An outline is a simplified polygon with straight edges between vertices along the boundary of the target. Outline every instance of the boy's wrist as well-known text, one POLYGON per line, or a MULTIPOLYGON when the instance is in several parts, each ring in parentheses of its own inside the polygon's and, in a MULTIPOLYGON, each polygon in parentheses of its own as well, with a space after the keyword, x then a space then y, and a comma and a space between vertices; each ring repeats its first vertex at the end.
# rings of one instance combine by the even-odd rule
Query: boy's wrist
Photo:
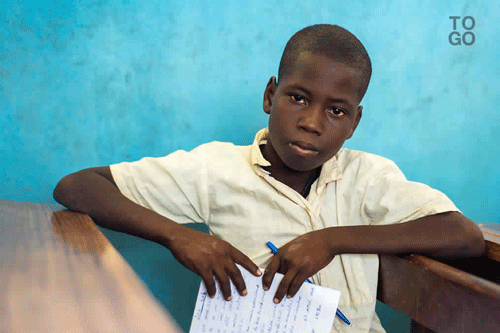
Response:
MULTIPOLYGON (((322 230, 318 231, 323 233, 322 234, 324 240, 324 244, 326 244, 329 254, 333 257, 345 251, 344 244, 349 244, 349 240, 342 236, 343 232, 340 227, 330 227, 322 230)), ((348 234, 345 236, 349 238, 348 234)))
POLYGON ((162 221, 162 225, 164 226, 158 236, 158 240, 157 242, 169 249, 171 244, 179 237, 181 233, 183 234, 189 232, 189 228, 183 225, 173 221, 164 217, 164 221, 162 221))

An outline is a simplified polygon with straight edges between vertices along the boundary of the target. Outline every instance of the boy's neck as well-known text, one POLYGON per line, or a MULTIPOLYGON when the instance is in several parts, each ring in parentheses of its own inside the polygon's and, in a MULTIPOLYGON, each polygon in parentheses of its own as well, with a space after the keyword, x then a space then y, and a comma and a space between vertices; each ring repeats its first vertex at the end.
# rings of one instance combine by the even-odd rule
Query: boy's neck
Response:
POLYGON ((260 149, 265 159, 272 165, 264 168, 265 170, 269 172, 272 177, 290 187, 299 193, 306 197, 313 182, 320 176, 321 166, 315 169, 306 171, 298 171, 291 169, 287 166, 279 159, 272 159, 273 154, 266 154, 266 145, 260 145, 260 149))

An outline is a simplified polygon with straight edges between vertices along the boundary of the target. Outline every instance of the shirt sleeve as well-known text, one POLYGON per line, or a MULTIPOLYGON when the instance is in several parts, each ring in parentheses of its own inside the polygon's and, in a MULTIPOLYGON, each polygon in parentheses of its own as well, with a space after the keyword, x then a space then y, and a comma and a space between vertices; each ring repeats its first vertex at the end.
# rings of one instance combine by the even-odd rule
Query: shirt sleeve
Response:
POLYGON ((407 180, 399 168, 390 160, 383 159, 375 169, 373 176, 368 178, 361 204, 362 213, 368 219, 369 223, 374 225, 399 223, 414 220, 426 216, 451 211, 459 211, 450 199, 443 193, 424 184, 407 180))
POLYGON ((208 165, 207 156, 203 145, 190 152, 178 151, 164 157, 156 158, 144 158, 135 162, 125 162, 109 166, 114 180, 122 194, 132 201, 156 212, 178 223, 208 222, 209 216, 209 197, 207 169, 208 165))

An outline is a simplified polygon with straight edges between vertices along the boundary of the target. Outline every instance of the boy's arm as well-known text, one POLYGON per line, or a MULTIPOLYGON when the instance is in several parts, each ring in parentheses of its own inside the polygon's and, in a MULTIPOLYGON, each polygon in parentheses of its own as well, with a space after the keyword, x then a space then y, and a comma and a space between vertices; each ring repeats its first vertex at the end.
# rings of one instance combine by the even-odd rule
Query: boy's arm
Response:
POLYGON ((275 295, 275 302, 279 302, 285 295, 294 296, 304 281, 330 263, 337 254, 357 253, 372 254, 418 253, 440 258, 453 258, 479 256, 484 253, 485 247, 484 239, 480 230, 474 223, 458 212, 447 212, 417 219, 413 221, 390 225, 332 227, 307 233, 293 240, 281 248, 268 265, 263 277, 263 284, 265 289, 269 288, 276 272, 285 274, 275 295))
POLYGON ((232 280, 240 294, 246 294, 246 288, 241 274, 235 263, 239 264, 258 277, 261 273, 258 268, 248 257, 225 241, 201 232, 190 229, 133 202, 122 194, 114 181, 109 167, 97 167, 83 170, 67 176, 61 179, 54 190, 54 199, 70 209, 90 215, 97 224, 103 227, 133 235, 156 242, 168 248, 179 262, 192 271, 201 276, 207 289, 208 294, 213 297, 216 291, 214 275, 219 282, 224 298, 229 299, 231 294, 230 280, 232 280))

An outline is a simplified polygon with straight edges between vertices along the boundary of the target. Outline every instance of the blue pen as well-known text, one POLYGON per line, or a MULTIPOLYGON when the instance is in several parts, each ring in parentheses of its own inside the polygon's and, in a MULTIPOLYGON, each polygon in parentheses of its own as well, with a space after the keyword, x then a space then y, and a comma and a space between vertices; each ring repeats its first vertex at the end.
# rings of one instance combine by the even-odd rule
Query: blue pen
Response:
MULTIPOLYGON (((341 311, 337 308, 336 315, 343 321, 348 325, 352 325, 351 324, 349 321, 341 311)), ((274 256, 275 255, 278 253, 278 248, 272 243, 268 241, 266 244, 270 249, 274 256)), ((306 279, 306 282, 311 283, 313 283, 308 279, 306 279)))

